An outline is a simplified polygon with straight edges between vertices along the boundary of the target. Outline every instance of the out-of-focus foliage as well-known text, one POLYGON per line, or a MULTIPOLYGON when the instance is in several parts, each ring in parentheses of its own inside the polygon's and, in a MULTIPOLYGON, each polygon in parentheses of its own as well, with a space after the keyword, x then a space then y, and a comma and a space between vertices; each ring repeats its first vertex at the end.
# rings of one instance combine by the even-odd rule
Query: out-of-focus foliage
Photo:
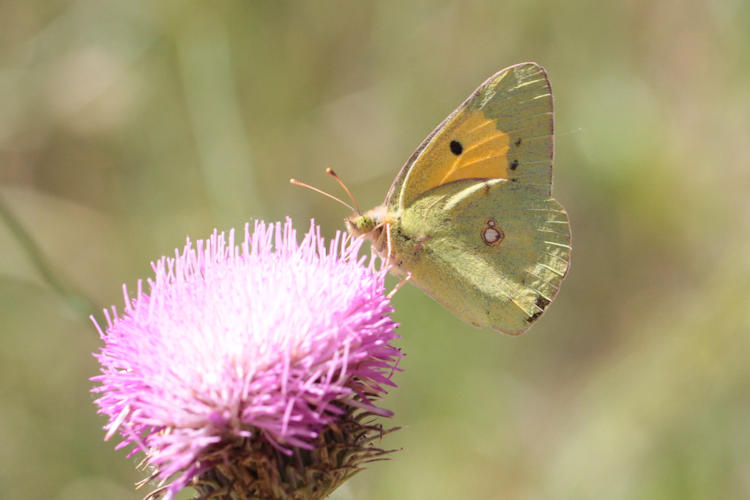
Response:
POLYGON ((122 302, 120 285, 150 274, 148 262, 214 230, 235 227, 256 216, 271 222, 290 215, 302 229, 313 216, 332 236, 347 211, 321 196, 287 185, 291 176, 340 193, 322 169, 333 166, 367 208, 381 202, 396 171, 425 135, 487 76, 507 65, 533 59, 548 68, 556 101, 555 195, 569 210, 574 239, 573 266, 557 300, 527 336, 512 338, 467 327, 410 285, 394 298, 406 356, 398 386, 386 402, 404 429, 387 437, 383 446, 403 448, 391 461, 375 464, 336 493, 336 499, 595 499, 750 498, 750 147, 750 4, 742 1, 535 1, 221 2, 121 0, 42 1, 6 0, 0 4, 0 487, 0 499, 136 499, 134 462, 102 441, 104 419, 95 415, 88 378, 98 370, 90 353, 100 346, 87 312, 122 302))

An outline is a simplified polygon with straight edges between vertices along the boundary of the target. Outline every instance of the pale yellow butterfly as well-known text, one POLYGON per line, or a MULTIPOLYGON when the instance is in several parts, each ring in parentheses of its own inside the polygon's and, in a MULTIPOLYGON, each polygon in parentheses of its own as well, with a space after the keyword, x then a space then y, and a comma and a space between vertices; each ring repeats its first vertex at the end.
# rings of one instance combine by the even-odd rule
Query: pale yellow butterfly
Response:
POLYGON ((460 318, 478 327, 488 327, 513 335, 524 333, 542 314, 555 297, 569 267, 571 247, 567 212, 551 195, 553 144, 553 106, 550 86, 544 69, 535 63, 522 63, 502 70, 488 79, 434 130, 416 150, 399 172, 386 197, 385 203, 363 214, 358 212, 346 219, 346 227, 352 235, 365 237, 373 242, 373 247, 392 267, 392 271, 403 276, 460 318))

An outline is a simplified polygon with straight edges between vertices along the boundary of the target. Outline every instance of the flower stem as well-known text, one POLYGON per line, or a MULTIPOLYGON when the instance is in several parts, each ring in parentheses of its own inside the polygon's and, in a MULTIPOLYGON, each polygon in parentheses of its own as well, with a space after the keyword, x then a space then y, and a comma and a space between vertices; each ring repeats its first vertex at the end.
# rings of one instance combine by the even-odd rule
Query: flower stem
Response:
POLYGON ((0 216, 16 239, 36 270, 40 273, 42 278, 68 305, 77 315, 87 318, 102 308, 96 306, 93 301, 64 283, 61 277, 57 274, 39 246, 24 227, 22 223, 8 207, 4 199, 0 195, 0 216))

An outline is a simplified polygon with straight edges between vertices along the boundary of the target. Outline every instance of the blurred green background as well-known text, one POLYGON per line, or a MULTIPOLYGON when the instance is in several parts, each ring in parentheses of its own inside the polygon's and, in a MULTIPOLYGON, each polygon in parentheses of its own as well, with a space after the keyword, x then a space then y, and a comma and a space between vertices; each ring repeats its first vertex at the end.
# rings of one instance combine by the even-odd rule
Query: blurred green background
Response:
POLYGON ((394 297, 405 357, 397 388, 386 400, 402 430, 385 438, 384 446, 404 449, 390 461, 375 464, 337 491, 336 499, 669 499, 750 498, 750 75, 750 3, 742 1, 414 1, 217 2, 121 0, 41 1, 4 0, 0 10, 0 499, 142 498, 131 485, 142 477, 132 460, 106 442, 88 390, 98 366, 90 354, 101 345, 85 311, 122 303, 121 285, 150 275, 149 262, 185 242, 257 217, 272 221, 291 216, 302 230, 314 216, 328 237, 341 227, 347 210, 323 197, 287 184, 292 176, 338 194, 339 189, 322 169, 333 166, 366 208, 380 203, 399 167, 429 131, 491 73, 517 62, 535 60, 548 69, 556 102, 555 195, 569 210, 574 238, 572 269, 555 304, 526 336, 513 338, 466 326, 410 285, 394 297))

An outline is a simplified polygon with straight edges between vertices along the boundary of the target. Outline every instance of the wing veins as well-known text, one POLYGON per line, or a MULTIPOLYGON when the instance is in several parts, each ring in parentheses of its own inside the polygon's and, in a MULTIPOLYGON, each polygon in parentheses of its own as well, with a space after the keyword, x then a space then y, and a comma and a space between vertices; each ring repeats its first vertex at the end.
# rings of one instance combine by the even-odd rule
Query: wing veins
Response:
POLYGON ((479 142, 474 143, 470 146, 464 150, 464 154, 469 152, 470 151, 479 147, 482 145, 497 139, 499 134, 495 135, 493 135, 479 142))
POLYGON ((572 248, 569 244, 565 244, 557 242, 549 241, 545 240, 544 243, 554 246, 565 248, 569 250, 573 249, 572 248))
POLYGON ((539 263, 540 266, 545 268, 552 272, 552 273, 557 275, 561 277, 562 278, 566 275, 542 263, 539 263))
POLYGON ((476 126, 467 132, 472 133, 488 125, 492 125, 495 120, 491 120, 489 119, 479 125, 476 126))
POLYGON ((495 153, 497 154, 492 154, 479 158, 470 161, 462 164, 458 167, 459 169, 463 168, 467 168, 477 163, 491 159, 503 156, 503 153, 495 153))
POLYGON ((545 254, 555 259, 559 260, 567 265, 570 262, 567 260, 562 258, 562 257, 552 254, 548 252, 542 252, 545 254))
POLYGON ((546 85, 546 81, 548 81, 544 78, 537 78, 539 79, 522 82, 512 88, 516 89, 520 88, 537 83, 541 82, 545 82, 545 87, 546 85))

